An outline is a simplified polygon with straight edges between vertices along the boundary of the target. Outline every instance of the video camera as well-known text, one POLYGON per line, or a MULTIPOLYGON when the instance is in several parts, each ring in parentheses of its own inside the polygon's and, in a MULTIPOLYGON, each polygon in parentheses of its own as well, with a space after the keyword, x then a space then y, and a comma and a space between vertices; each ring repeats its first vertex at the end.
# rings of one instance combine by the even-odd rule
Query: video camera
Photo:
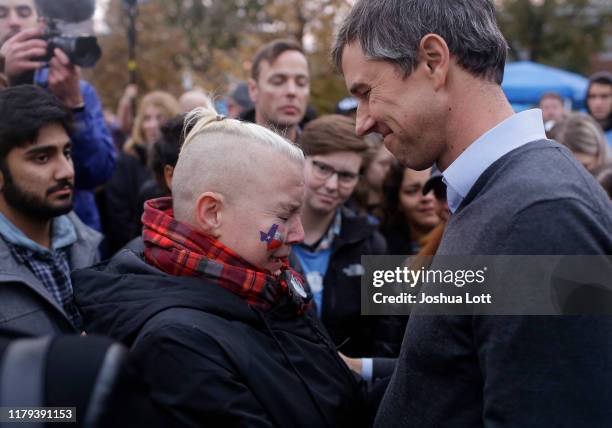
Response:
POLYGON ((157 407, 150 397, 150 388, 143 379, 138 365, 131 360, 127 349, 108 338, 97 336, 62 335, 39 337, 30 337, 18 332, 5 329, 0 326, 0 428, 15 427, 33 417, 40 418, 40 423, 32 419, 22 427, 57 426, 56 423, 73 422, 66 425, 75 428, 159 428, 170 426, 165 419, 165 413, 157 407), (33 414, 33 409, 40 410, 33 414))
POLYGON ((48 61, 52 58, 55 48, 61 49, 68 57, 72 64, 87 68, 93 67, 101 57, 102 52, 94 35, 90 24, 95 10, 95 0, 35 0, 37 10, 40 16, 44 18, 45 24, 45 33, 43 38, 48 44, 47 54, 41 60, 48 61))

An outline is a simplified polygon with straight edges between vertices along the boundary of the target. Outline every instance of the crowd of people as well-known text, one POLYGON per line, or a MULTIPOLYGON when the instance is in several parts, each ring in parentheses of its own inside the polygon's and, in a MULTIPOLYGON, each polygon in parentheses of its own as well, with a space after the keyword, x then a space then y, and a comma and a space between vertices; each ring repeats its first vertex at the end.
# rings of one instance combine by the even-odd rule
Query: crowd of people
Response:
POLYGON ((612 73, 594 73, 586 95, 587 112, 570 112, 559 94, 543 94, 539 108, 515 113, 500 88, 508 46, 497 26, 492 1, 396 0, 358 0, 341 26, 330 54, 351 95, 337 103, 336 113, 318 116, 310 105, 310 71, 307 53, 294 40, 276 39, 261 47, 253 59, 250 79, 235 86, 226 98, 227 115, 219 114, 207 93, 196 89, 178 96, 159 90, 140 95, 135 85, 127 86, 115 110, 102 107, 94 89, 59 48, 48 63, 38 60, 46 51, 34 0, 0 0, 0 36, 3 79, 0 103, 0 407, 76 407, 79 426, 352 426, 485 427, 543 426, 602 427, 612 425, 612 363, 612 320, 609 316, 362 316, 362 255, 612 255, 612 73), (64 373, 61 387, 51 381, 64 373))

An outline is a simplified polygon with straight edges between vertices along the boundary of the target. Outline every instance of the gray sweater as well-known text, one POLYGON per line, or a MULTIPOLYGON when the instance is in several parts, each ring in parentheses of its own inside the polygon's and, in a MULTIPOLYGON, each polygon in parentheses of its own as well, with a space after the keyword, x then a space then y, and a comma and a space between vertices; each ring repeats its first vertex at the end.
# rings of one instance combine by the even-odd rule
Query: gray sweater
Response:
MULTIPOLYGON (((612 427, 612 317, 460 316, 412 316, 409 321, 397 367, 377 415, 376 427, 475 427, 484 426, 507 427, 542 426, 569 427, 612 427)), ((569 151, 552 141, 542 140, 527 144, 507 154, 490 166, 477 181, 449 222, 438 255, 566 255, 612 254, 612 204, 602 189, 574 159, 569 151)))

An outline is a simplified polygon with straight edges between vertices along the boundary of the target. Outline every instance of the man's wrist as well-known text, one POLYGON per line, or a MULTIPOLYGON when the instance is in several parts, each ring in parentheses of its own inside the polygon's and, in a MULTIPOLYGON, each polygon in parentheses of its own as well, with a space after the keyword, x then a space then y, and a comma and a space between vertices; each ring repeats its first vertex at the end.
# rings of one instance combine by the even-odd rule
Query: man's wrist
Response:
POLYGON ((70 109, 71 109, 73 113, 80 113, 84 112, 86 107, 84 102, 82 102, 74 106, 71 106, 70 109))
POLYGON ((69 108, 73 110, 79 109, 83 109, 85 106, 84 100, 81 96, 77 98, 66 98, 62 100, 65 105, 69 108))

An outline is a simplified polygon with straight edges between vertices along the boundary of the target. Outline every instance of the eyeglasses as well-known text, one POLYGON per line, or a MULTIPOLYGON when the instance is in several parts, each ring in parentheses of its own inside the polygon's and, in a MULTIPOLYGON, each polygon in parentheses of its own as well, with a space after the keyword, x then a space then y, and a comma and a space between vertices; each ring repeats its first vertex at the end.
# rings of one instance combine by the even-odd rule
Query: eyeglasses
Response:
POLYGON ((360 174, 348 171, 341 171, 337 170, 331 166, 323 162, 312 159, 311 160, 313 167, 313 175, 318 179, 322 180, 326 180, 335 174, 338 176, 338 181, 340 185, 349 186, 355 184, 359 178, 360 174))

